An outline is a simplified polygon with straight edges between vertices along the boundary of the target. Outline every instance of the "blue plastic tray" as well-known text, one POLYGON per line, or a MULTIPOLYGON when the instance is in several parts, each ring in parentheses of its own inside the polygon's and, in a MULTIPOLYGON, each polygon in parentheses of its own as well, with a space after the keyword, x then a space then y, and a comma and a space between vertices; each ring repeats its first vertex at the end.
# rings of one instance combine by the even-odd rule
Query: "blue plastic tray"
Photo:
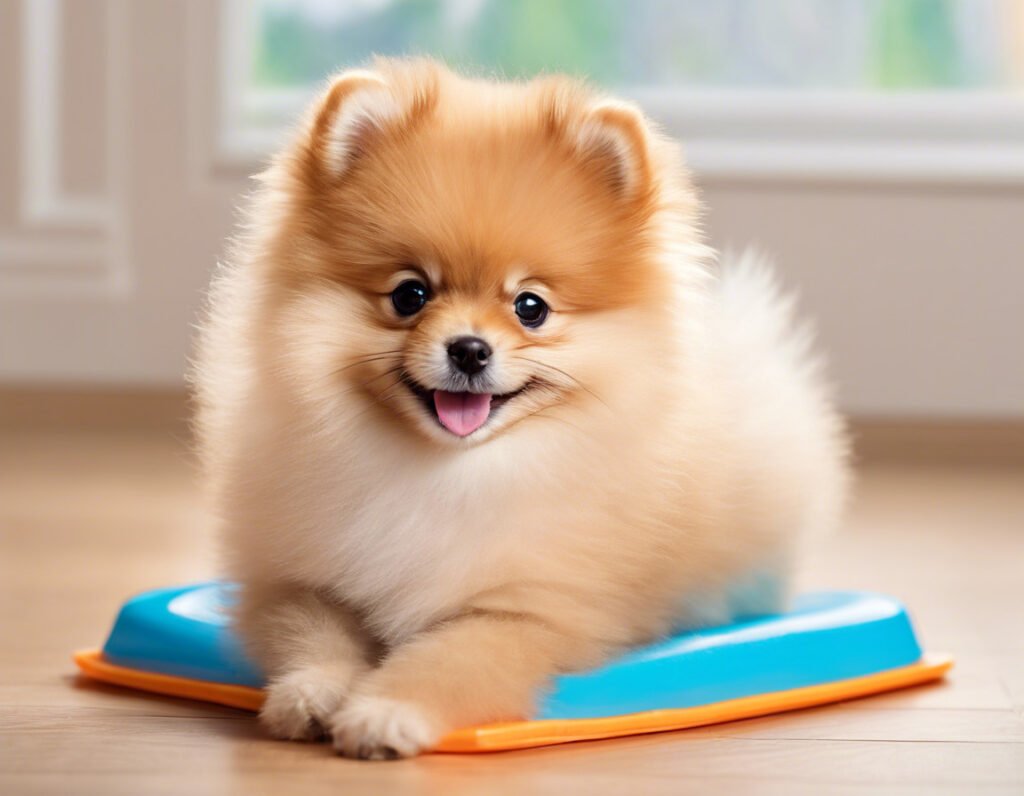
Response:
MULTIPOLYGON (((802 595, 787 614, 750 620, 723 627, 684 633, 631 653, 594 671, 558 677, 534 719, 573 719, 614 716, 645 711, 702 706, 770 692, 779 692, 870 675, 914 664, 923 656, 907 613, 898 601, 882 595, 858 592, 821 592, 802 595)), ((221 582, 152 591, 131 599, 123 606, 102 652, 107 661, 118 666, 211 682, 259 687, 265 682, 257 667, 248 661, 230 627, 227 611, 234 587, 221 582)))

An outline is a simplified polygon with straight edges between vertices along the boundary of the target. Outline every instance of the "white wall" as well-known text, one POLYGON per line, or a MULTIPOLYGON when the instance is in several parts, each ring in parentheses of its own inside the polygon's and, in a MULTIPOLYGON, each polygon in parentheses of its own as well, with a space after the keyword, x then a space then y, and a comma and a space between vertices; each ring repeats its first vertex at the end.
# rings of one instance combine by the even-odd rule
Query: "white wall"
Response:
POLYGON ((712 182, 705 187, 709 230, 716 245, 753 240, 775 254, 787 282, 801 289, 804 306, 815 316, 847 409, 861 414, 898 415, 1024 416, 1024 192, 1021 188, 926 184, 747 184, 712 182))
MULTIPOLYGON (((38 0, 0 0, 0 102, 7 111, 0 116, 0 381, 180 385, 193 320, 208 274, 232 223, 232 207, 247 186, 244 169, 225 165, 217 150, 218 14, 210 3, 38 0), (53 191, 40 204, 26 173, 48 158, 54 166, 53 191), (48 65, 24 45, 33 36, 48 42, 60 58, 48 65), (48 97, 56 111, 49 120, 37 110, 48 97)), ((1024 182, 993 179, 990 161, 987 176, 976 179, 865 179, 770 176, 744 180, 714 169, 703 179, 710 237, 717 246, 753 241, 775 254, 787 282, 802 291, 805 307, 818 318, 823 346, 830 351, 844 407, 861 415, 1024 416, 1024 182)))

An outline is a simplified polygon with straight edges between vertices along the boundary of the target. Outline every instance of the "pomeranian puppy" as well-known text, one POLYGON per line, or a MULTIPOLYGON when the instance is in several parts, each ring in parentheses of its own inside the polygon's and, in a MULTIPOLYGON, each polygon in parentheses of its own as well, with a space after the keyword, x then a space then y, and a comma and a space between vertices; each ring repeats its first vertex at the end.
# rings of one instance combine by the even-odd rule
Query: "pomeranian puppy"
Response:
POLYGON ((295 740, 328 736, 345 756, 378 759, 416 755, 459 726, 526 717, 555 673, 584 669, 671 630, 781 609, 799 540, 835 525, 846 489, 844 433, 806 339, 768 271, 749 255, 719 268, 699 231, 699 203, 677 151, 633 105, 600 97, 571 79, 547 77, 521 84, 470 80, 428 61, 378 61, 371 71, 343 72, 319 97, 290 143, 261 177, 229 262, 215 278, 194 372, 198 438, 208 486, 221 521, 228 573, 242 584, 237 616, 241 634, 270 682, 262 720, 272 735, 295 740))

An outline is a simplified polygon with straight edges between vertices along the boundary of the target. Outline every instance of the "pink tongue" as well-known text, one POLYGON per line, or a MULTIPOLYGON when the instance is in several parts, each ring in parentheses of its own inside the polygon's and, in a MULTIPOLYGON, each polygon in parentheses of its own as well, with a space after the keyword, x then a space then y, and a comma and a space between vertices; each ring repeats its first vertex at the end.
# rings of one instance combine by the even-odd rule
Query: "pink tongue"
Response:
POLYGON ((437 390, 434 393, 434 401, 439 420, 444 427, 456 435, 463 437, 468 435, 483 425, 489 416, 492 394, 478 393, 455 393, 437 390))

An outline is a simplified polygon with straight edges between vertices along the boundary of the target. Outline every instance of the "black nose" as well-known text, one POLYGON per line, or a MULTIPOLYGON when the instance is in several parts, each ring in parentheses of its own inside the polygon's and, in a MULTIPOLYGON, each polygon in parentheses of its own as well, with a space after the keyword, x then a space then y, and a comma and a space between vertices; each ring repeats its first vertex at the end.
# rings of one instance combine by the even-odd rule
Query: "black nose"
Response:
POLYGON ((468 375, 473 375, 482 371, 488 364, 492 351, 488 344, 478 337, 464 336, 453 340, 449 345, 447 351, 449 359, 459 370, 468 375))

